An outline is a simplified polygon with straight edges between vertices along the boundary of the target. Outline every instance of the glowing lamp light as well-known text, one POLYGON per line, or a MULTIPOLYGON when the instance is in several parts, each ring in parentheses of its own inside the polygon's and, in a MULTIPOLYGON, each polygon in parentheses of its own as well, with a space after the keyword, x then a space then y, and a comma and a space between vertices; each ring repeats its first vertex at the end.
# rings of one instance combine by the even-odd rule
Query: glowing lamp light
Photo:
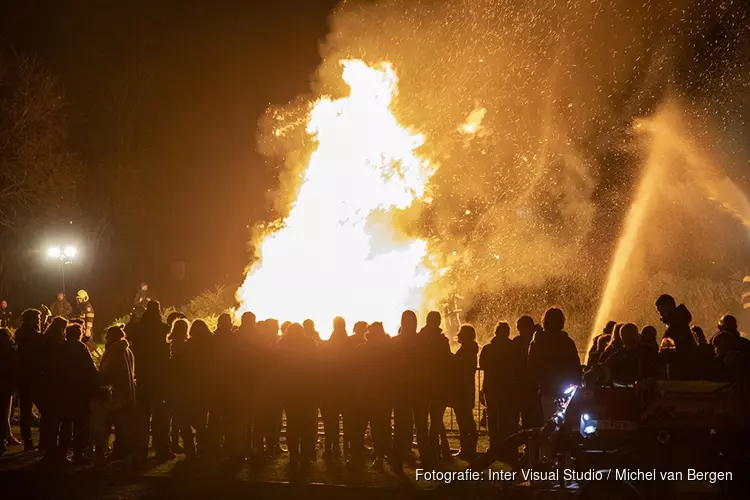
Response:
POLYGON ((589 421, 590 419, 590 415, 588 414, 583 414, 582 417, 584 421, 589 421))
POLYGON ((588 425, 590 426, 586 426, 583 431, 584 433, 584 435, 590 435, 596 432, 596 427, 592 425, 588 425))
POLYGON ((574 393, 576 389, 576 386, 572 385, 565 389, 564 394, 566 395, 570 395, 574 393))
POLYGON ((58 257, 59 259, 62 254, 61 250, 58 246, 49 247, 47 253, 48 257, 57 259, 58 257))
POLYGON ((64 253, 65 257, 70 258, 74 258, 77 254, 77 249, 75 246, 69 245, 64 248, 64 253))

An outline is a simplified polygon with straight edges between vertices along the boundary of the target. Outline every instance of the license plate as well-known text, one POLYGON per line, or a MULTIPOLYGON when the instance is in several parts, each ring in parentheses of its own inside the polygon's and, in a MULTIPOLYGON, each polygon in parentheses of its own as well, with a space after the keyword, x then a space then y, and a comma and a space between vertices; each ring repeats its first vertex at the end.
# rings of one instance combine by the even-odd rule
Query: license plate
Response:
POLYGON ((633 431, 638 429, 637 423, 632 421, 605 420, 599 420, 597 424, 597 428, 601 430, 629 431, 633 431))

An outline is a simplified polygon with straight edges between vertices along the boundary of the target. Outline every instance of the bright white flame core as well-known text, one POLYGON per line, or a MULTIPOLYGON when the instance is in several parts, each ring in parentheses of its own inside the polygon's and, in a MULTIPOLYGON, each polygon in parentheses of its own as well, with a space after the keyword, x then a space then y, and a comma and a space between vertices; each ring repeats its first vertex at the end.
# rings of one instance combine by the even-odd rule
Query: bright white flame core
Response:
POLYGON ((429 280, 430 272, 424 265, 426 241, 405 238, 382 217, 367 219, 373 212, 408 208, 413 201, 424 196, 426 184, 434 169, 430 162, 419 157, 414 151, 424 142, 423 136, 403 128, 391 112, 390 105, 396 90, 397 78, 389 62, 372 67, 359 60, 342 61, 343 79, 351 89, 350 96, 339 99, 322 98, 315 103, 308 117, 307 132, 317 140, 317 148, 312 154, 297 198, 281 230, 266 237, 260 244, 260 260, 251 269, 238 293, 240 312, 252 310, 259 319, 273 317, 280 320, 301 321, 306 318, 313 319, 323 338, 328 338, 334 316, 343 316, 350 327, 356 321, 384 321, 388 333, 394 333, 402 311, 408 307, 419 311, 423 305, 422 290, 429 280))

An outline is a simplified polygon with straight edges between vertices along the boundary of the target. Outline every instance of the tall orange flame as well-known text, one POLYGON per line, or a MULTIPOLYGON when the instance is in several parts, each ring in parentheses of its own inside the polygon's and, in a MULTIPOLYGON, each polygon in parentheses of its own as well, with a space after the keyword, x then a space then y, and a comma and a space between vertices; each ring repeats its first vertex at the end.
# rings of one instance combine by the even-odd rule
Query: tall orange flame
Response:
POLYGON ((406 238, 386 221, 387 228, 379 227, 385 217, 370 217, 377 212, 408 208, 415 200, 425 198, 425 187, 436 167, 415 152, 424 142, 424 136, 400 126, 390 107, 397 90, 397 76, 388 62, 371 67, 359 60, 341 61, 344 80, 351 89, 349 96, 339 99, 324 97, 315 102, 308 116, 307 131, 318 142, 304 173, 304 181, 289 214, 278 231, 265 237, 259 245, 260 260, 252 265, 237 295, 240 305, 239 312, 251 310, 260 318, 272 317, 282 320, 301 321, 307 317, 314 320, 323 337, 327 338, 333 317, 342 315, 350 324, 355 321, 383 321, 392 334, 404 308, 421 309, 424 301, 423 290, 432 275, 425 263, 427 246, 424 240, 406 238))

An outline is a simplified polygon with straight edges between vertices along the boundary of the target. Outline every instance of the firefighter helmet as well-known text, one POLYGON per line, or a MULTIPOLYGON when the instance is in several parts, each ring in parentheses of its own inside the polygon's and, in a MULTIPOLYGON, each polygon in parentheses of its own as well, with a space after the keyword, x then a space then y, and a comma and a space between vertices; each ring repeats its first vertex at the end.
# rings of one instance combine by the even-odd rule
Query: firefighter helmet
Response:
POLYGON ((84 290, 82 289, 77 292, 77 299, 78 299, 83 302, 88 302, 89 298, 88 293, 84 290))

